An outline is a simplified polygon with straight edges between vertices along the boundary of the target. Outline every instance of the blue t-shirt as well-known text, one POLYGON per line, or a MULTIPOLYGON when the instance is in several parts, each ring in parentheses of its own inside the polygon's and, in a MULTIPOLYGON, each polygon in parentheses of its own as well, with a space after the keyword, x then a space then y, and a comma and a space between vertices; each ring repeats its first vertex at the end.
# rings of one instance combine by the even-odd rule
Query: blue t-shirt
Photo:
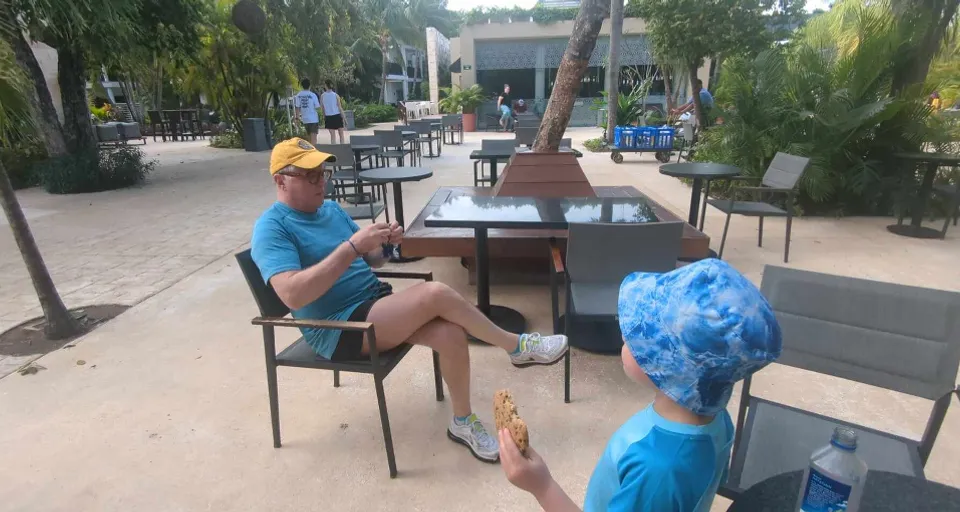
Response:
POLYGON ((583 512, 621 511, 702 512, 709 511, 718 486, 726 477, 726 471, 734 435, 734 427, 727 412, 723 411, 709 424, 702 426, 677 423, 664 418, 657 413, 652 404, 627 420, 612 436, 591 477, 587 490, 583 512))
MULTIPOLYGON (((341 244, 359 230, 358 226, 336 202, 326 200, 316 213, 304 213, 279 202, 275 203, 263 213, 254 226, 251 244, 252 256, 260 271, 265 282, 280 273, 305 269, 318 263, 329 255, 341 244)), ((293 317, 320 320, 347 320, 359 304, 376 296, 379 289, 379 281, 365 261, 358 256, 326 293, 303 308, 292 311, 293 317)), ((330 359, 337 346, 341 331, 320 329, 301 329, 308 344, 321 356, 330 359)))
MULTIPOLYGON (((709 91, 705 88, 701 88, 699 95, 700 95, 701 104, 703 108, 708 110, 713 108, 714 104, 714 99, 709 91)), ((691 96, 688 100, 688 102, 693 102, 693 97, 691 96)))

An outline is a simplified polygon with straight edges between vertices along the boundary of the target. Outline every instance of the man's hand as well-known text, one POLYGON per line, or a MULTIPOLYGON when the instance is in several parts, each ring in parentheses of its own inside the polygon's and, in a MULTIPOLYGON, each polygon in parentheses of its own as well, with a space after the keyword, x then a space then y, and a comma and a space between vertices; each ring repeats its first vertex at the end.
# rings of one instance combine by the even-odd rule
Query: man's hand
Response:
POLYGON ((362 254, 365 254, 380 248, 382 244, 387 243, 391 233, 390 226, 382 222, 369 225, 362 228, 349 238, 357 251, 362 254))
POLYGON ((404 228, 398 224, 398 222, 394 221, 389 225, 390 233, 388 240, 388 243, 392 244, 397 245, 401 244, 404 234, 404 228))

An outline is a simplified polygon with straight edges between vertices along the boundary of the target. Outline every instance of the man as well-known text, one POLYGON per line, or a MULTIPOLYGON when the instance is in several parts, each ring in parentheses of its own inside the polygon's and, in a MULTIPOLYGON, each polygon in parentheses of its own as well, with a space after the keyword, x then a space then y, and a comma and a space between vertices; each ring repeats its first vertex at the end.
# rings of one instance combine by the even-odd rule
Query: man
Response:
POLYGON ((500 125, 502 129, 506 131, 512 120, 512 98, 510 94, 510 88, 509 84, 504 84, 504 90, 498 98, 497 108, 501 112, 500 125))
MULTIPOLYGON (((705 119, 714 105, 714 100, 711 94, 703 85, 702 79, 695 79, 696 86, 701 90, 699 94, 702 107, 704 112, 705 119)), ((677 115, 681 115, 688 112, 693 113, 695 107, 693 95, 691 96, 686 104, 678 108, 674 109, 671 113, 677 115)), ((698 122, 694 114, 694 123, 698 122)))
POLYGON ((321 95, 321 101, 324 114, 324 127, 328 130, 330 137, 330 143, 335 145, 335 134, 339 132, 339 140, 340 144, 344 144, 344 119, 342 99, 334 90, 331 80, 325 81, 325 90, 321 95))
POLYGON ((296 113, 304 127, 312 144, 316 144, 319 127, 319 117, 317 111, 320 105, 317 95, 310 90, 311 83, 309 79, 305 78, 300 81, 302 89, 295 97, 295 103, 296 113))
MULTIPOLYGON (((269 169, 277 190, 277 201, 257 220, 252 237, 252 256, 264 279, 291 310, 294 317, 321 320, 343 320, 374 323, 377 334, 377 351, 387 351, 404 342, 427 346, 439 354, 441 371, 450 391, 453 413, 447 432, 449 438, 468 447, 474 456, 483 461, 496 462, 499 458, 499 445, 472 411, 470 403, 470 371, 467 333, 503 349, 516 367, 558 363, 568 349, 566 336, 542 336, 537 333, 518 335, 504 331, 491 322, 473 305, 448 286, 438 282, 421 283, 393 294, 389 285, 380 282, 370 269, 383 265, 391 245, 403 242, 403 228, 396 223, 374 223, 361 228, 333 201, 324 201, 325 185, 333 174, 323 164, 336 158, 318 151, 303 139, 294 138, 280 143, 273 149, 269 169)), ((303 329, 305 340, 320 356, 336 361, 368 357, 370 348, 362 333, 317 329, 303 329)))

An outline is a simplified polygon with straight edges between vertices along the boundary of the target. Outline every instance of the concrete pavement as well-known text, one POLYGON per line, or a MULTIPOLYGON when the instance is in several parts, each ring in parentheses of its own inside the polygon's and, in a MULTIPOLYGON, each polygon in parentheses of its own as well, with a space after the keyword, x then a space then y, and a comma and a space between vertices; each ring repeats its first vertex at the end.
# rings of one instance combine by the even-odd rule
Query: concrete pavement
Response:
MULTIPOLYGON (((465 450, 445 438, 450 404, 434 402, 429 352, 416 348, 387 380, 387 398, 400 476, 389 480, 371 377, 343 376, 343 387, 334 390, 329 372, 280 369, 280 401, 284 448, 272 448, 259 329, 248 324, 256 310, 231 254, 246 245, 253 220, 274 197, 265 169, 267 156, 186 145, 169 147, 155 176, 143 188, 80 196, 50 196, 34 190, 19 194, 27 210, 45 212, 30 222, 68 306, 121 301, 139 305, 78 341, 73 349, 52 352, 38 362, 48 369, 31 376, 11 375, 0 380, 0 510, 537 510, 534 500, 506 484, 498 466, 479 463, 465 450)), ((562 403, 562 367, 514 369, 498 349, 472 345, 474 410, 490 421, 493 391, 509 386, 531 430, 531 442, 547 460, 556 479, 580 502, 592 468, 610 434, 653 395, 626 380, 617 358, 573 352, 573 404, 562 403)), ((846 219, 800 219, 795 223, 791 267, 953 290, 960 289, 960 275, 954 269, 960 238, 955 230, 946 241, 913 240, 890 235, 883 227, 890 219, 850 218, 846 219)), ((774 364, 755 378, 754 394, 915 438, 921 435, 932 403, 774 364)), ((690 188, 659 174, 651 154, 616 166, 606 154, 587 154, 581 162, 594 185, 634 184, 677 213, 686 213, 690 188)), ((411 220, 438 186, 470 184, 472 163, 465 157, 485 137, 505 137, 498 134, 467 134, 467 145, 444 147, 443 158, 423 161, 435 170, 433 179, 404 185, 405 217, 411 220)), ((725 258, 758 283, 764 265, 782 262, 783 223, 770 220, 765 227, 765 248, 756 248, 756 221, 734 218, 725 258)), ((6 327, 32 316, 29 285, 8 233, 0 231, 0 305, 6 327)), ((960 409, 953 403, 927 468, 928 478, 960 487, 960 409)), ((543 286, 496 286, 492 289, 493 301, 523 311, 534 330, 550 331, 548 289, 543 286)), ((449 259, 427 259, 402 268, 427 269, 468 297, 476 295, 459 263, 449 259)), ((718 238, 723 217, 709 210, 706 231, 718 238)), ((593 130, 572 130, 575 141, 596 135, 593 130)), ((720 498, 713 509, 726 509, 720 498)))

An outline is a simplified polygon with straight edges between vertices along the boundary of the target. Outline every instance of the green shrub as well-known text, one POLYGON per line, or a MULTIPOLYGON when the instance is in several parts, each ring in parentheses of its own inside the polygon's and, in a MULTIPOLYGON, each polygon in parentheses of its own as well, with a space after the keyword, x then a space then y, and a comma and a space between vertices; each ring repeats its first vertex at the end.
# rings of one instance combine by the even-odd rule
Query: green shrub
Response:
POLYGON ((583 144, 586 149, 592 152, 607 152, 611 150, 607 145, 605 140, 602 136, 597 138, 594 138, 585 140, 583 144))
POLYGON ((242 138, 238 132, 234 131, 230 131, 211 137, 210 146, 215 148, 238 149, 243 149, 243 143, 242 138))
POLYGON ((40 184, 40 178, 35 165, 46 157, 46 150, 40 141, 25 140, 17 143, 7 148, 0 148, 0 159, 15 189, 29 188, 40 184))
POLYGON ((374 123, 393 122, 397 121, 397 109, 391 105, 369 104, 367 105, 358 105, 354 106, 355 124, 357 124, 357 118, 362 118, 367 124, 374 123))
POLYGON ((280 142, 294 137, 298 137, 303 139, 308 140, 308 135, 302 124, 293 124, 292 129, 289 123, 285 119, 285 121, 274 126, 272 136, 274 142, 280 142))
POLYGON ((141 183, 156 165, 156 161, 145 161, 144 154, 140 149, 126 146, 110 150, 94 150, 78 154, 48 159, 36 165, 44 189, 54 194, 83 193, 118 189, 141 183))

